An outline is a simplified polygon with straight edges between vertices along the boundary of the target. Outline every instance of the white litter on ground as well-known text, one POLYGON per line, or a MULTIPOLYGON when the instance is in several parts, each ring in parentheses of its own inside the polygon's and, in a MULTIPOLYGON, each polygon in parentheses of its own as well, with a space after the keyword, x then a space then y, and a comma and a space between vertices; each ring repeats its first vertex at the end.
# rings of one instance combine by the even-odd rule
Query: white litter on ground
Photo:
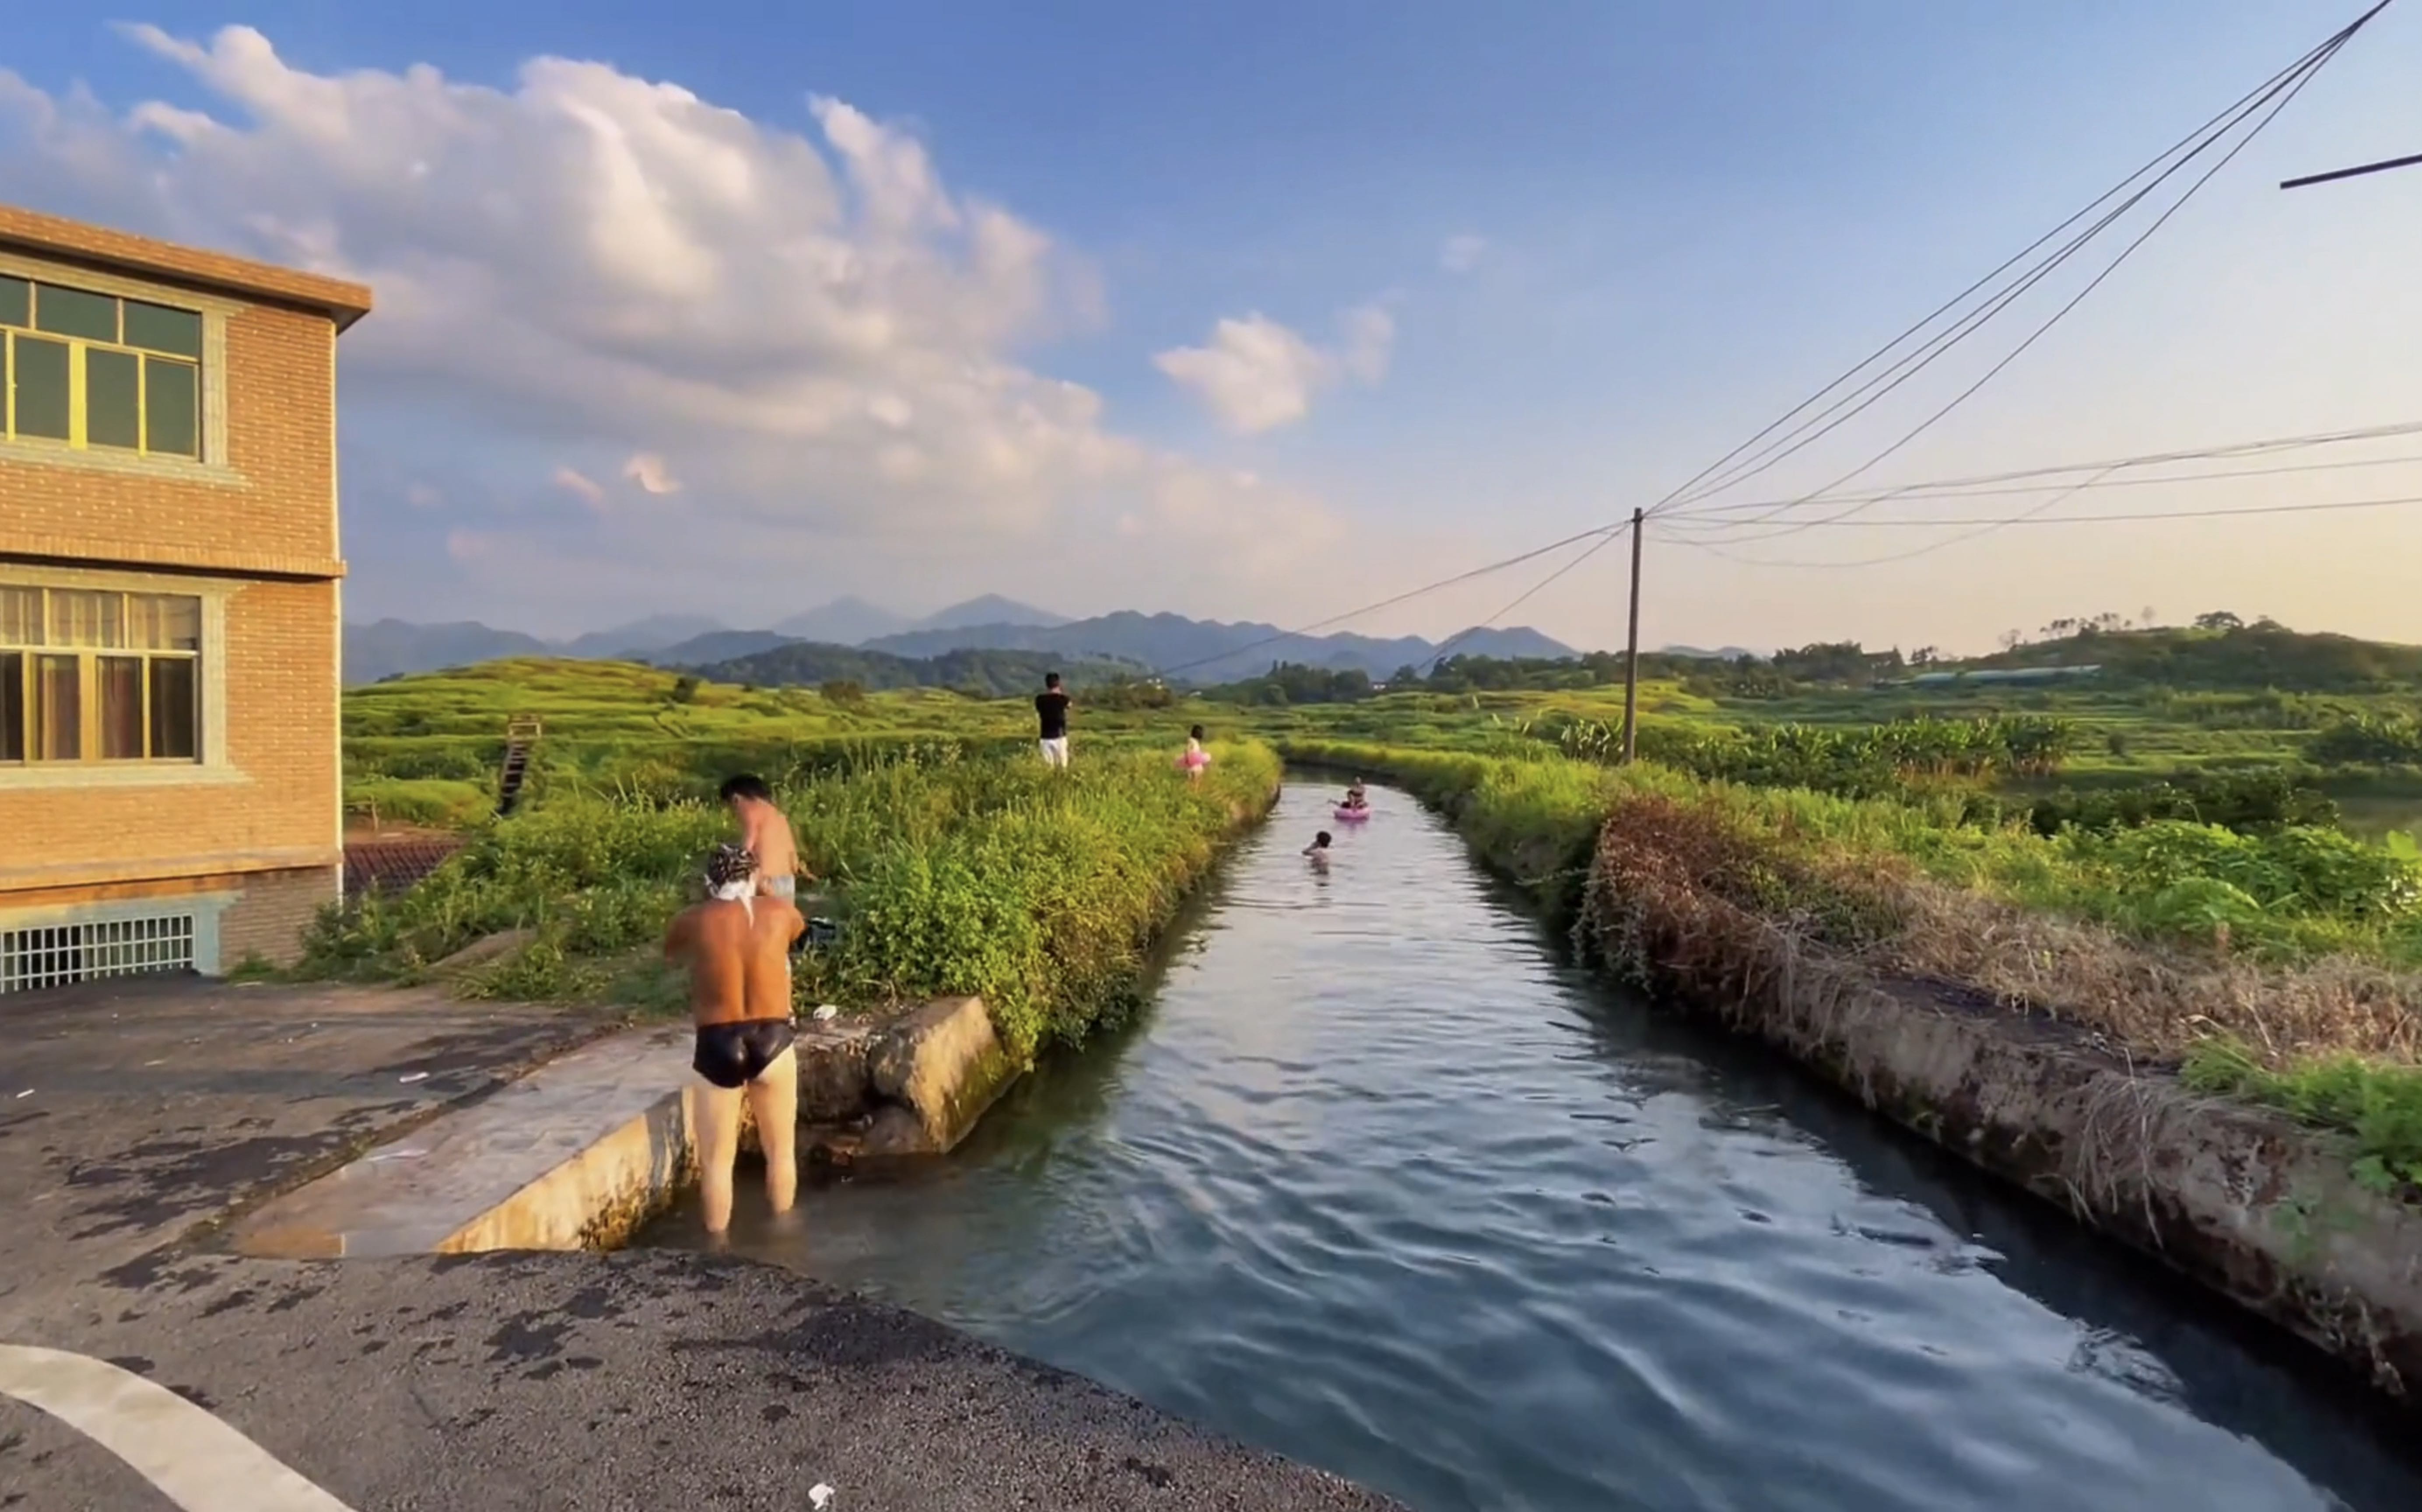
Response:
POLYGON ((810 1488, 809 1499, 810 1506, 820 1512, 828 1504, 834 1495, 834 1488, 826 1484, 820 1483, 810 1488))
POLYGON ((811 1016, 814 1020, 820 1022, 828 1022, 840 1016, 838 1006, 828 1003, 818 1006, 813 1012, 811 1016))
POLYGON ((402 1083, 412 1083, 426 1079, 431 1073, 424 1071, 404 1074, 398 1079, 402 1083))

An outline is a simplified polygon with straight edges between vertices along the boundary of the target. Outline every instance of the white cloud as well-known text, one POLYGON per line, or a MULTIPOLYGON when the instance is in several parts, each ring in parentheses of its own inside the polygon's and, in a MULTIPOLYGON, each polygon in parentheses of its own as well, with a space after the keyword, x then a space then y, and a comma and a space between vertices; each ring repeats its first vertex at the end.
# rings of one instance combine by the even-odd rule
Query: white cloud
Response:
POLYGON ((1153 359, 1163 373, 1194 395, 1226 427, 1243 434, 1258 433, 1301 420, 1309 415, 1314 396, 1346 377, 1374 386, 1385 377, 1392 348, 1395 321, 1385 307, 1376 303, 1347 310, 1340 317, 1341 339, 1336 348, 1317 348, 1294 330, 1259 313, 1217 322, 1207 345, 1163 351, 1153 359))
POLYGON ((1479 235, 1460 234, 1448 238, 1441 245, 1439 260, 1441 268, 1452 274, 1467 274, 1476 269, 1488 250, 1488 243, 1479 235))
POLYGON ((1207 346, 1165 351, 1155 357, 1155 366, 1203 402, 1223 424, 1240 433, 1254 433, 1298 420, 1309 414, 1313 389, 1329 381, 1329 359, 1291 329, 1256 312, 1241 320, 1220 319, 1207 346))
POLYGON ((559 488, 578 497, 593 508, 602 507, 605 501, 605 494, 602 486, 580 472, 569 466, 558 465, 551 474, 551 481, 559 488))
POLYGON ((652 451, 634 454, 624 465, 622 475, 650 495, 664 496, 681 492, 683 484, 671 475, 664 457, 652 451))
MULTIPOLYGON (((1096 318, 1100 295, 1084 262, 1004 209, 949 190, 921 143, 835 99, 811 102, 812 135, 782 129, 606 65, 540 56, 502 88, 449 81, 432 67, 317 74, 289 65, 259 31, 230 26, 201 44, 142 26, 124 35, 183 69, 211 97, 203 112, 151 102, 114 116, 83 92, 53 96, 0 71, 0 197, 365 280, 379 307, 343 341, 349 426, 375 436, 383 416, 445 435, 462 468, 500 478, 537 456, 597 457, 642 433, 663 449, 631 457, 623 475, 668 506, 625 520, 596 509, 538 526, 527 547, 564 551, 610 528, 632 557, 742 538, 816 541, 824 563, 853 541, 873 554, 949 540, 1005 559, 1046 560, 1084 521, 1140 520, 1139 561, 1202 535, 1192 501, 1217 496, 1280 545, 1325 540, 1334 524, 1314 499, 1266 497, 1109 428, 1099 394, 1024 366, 1014 350, 1096 318)), ((1250 589, 1250 553, 1205 562, 1219 588, 1250 589)), ((555 482, 595 506, 605 495, 595 479, 565 466, 555 482)), ((505 531, 477 552, 449 551, 457 560, 495 559, 513 537, 505 531)))
POLYGON ((416 482, 407 486, 405 493, 406 501, 414 508, 421 510, 434 510, 445 502, 443 495, 436 488, 425 483, 416 482))

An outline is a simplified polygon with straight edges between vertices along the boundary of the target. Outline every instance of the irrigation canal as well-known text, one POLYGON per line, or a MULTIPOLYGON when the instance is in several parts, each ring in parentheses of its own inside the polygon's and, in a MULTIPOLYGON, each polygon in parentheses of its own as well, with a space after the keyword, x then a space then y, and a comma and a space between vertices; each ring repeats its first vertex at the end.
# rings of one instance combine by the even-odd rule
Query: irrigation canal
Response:
MULTIPOLYGON (((1177 936, 1153 1011, 1127 1034, 1030 1077, 952 1158, 916 1179, 850 1181, 803 1192, 804 1226, 791 1236, 751 1228, 746 1184, 733 1248, 924 1311, 1257 1444, 1331 1469, 1433 1512, 1468 1508, 2148 1512, 2422 1508, 2422 1450, 2398 1448, 2398 1426, 2299 1350, 1877 1119, 1767 1053, 1612 993, 1562 965, 1540 926, 1474 867, 1454 834, 1399 793, 1375 792, 1376 820, 1342 831, 1326 875, 1297 855, 1329 812, 1325 794, 1296 787, 1177 936)), ((641 1242, 697 1243, 696 1214, 677 1209, 641 1242)))

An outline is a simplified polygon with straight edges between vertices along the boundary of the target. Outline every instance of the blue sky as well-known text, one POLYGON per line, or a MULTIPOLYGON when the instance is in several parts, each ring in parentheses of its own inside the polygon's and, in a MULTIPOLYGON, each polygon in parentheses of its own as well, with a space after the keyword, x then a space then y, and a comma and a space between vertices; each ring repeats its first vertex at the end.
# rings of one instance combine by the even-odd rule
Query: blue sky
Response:
MULTIPOLYGON (((159 28, 151 42, 55 8, 0 49, 0 197, 371 277, 386 306, 347 341, 344 403, 353 610, 559 630, 678 608, 762 622, 848 591, 914 610, 994 590, 1078 614, 1124 606, 1305 621, 1562 534, 1651 500, 2351 16, 2337 4, 1465 4, 558 6, 444 3, 409 7, 155 4, 125 19, 159 28), (789 310, 802 265, 760 251, 813 224, 822 252, 894 270, 816 316, 789 310), (638 80, 744 117, 752 146, 707 150, 638 80), (636 231, 618 218, 724 170, 744 185, 636 231), (590 172, 582 130, 639 142, 627 181, 590 172), (905 150, 923 165, 877 194, 849 175, 905 150), (149 102, 218 121, 207 140, 135 116, 149 102), (984 203, 1014 219, 985 261, 968 247, 984 203), (540 56, 608 66, 535 87, 524 69, 540 56), (590 282, 550 279, 535 247, 595 262, 590 282), (621 254, 659 244, 692 274, 653 277, 621 254), (255 28, 275 55, 211 41, 228 24, 255 28), (865 122, 861 160, 836 144, 834 120, 865 122), (835 212, 816 172, 856 185, 835 212)), ((2422 175, 2279 195, 2283 175, 2422 149, 2422 14, 2390 9, 2227 174, 2055 334, 1879 478, 1884 482, 2422 417, 2422 308, 2407 271, 2422 236, 2422 175)), ((2405 590, 2422 510, 2242 522, 2015 530, 1882 568, 1756 567, 1678 548, 1653 558, 1650 641, 1986 644, 2001 630, 2084 611, 2219 607, 2422 640, 2422 611, 2405 590)), ((2420 465, 2336 480, 2123 491, 2131 507, 2178 508, 2422 491, 2420 465)), ((1620 552, 1604 553, 1516 616, 1591 644, 1621 635, 1620 552)), ((1533 580, 1515 574, 1355 625, 1439 633, 1488 613, 1533 580)), ((1794 538, 1772 556, 1843 562, 1935 536, 1846 529, 1794 538)), ((1882 414, 1781 483, 1817 482, 1897 433, 1882 414)))

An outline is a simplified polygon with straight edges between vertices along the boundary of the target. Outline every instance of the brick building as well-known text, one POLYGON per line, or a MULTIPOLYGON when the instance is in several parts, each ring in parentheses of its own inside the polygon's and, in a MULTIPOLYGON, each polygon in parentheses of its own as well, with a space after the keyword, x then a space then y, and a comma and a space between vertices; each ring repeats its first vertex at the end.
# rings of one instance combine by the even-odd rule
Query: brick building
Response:
POLYGON ((149 969, 223 972, 251 956, 291 959, 301 926, 341 889, 342 834, 339 733, 340 583, 335 415, 336 338, 371 307, 368 289, 0 205, 0 993, 149 969))

